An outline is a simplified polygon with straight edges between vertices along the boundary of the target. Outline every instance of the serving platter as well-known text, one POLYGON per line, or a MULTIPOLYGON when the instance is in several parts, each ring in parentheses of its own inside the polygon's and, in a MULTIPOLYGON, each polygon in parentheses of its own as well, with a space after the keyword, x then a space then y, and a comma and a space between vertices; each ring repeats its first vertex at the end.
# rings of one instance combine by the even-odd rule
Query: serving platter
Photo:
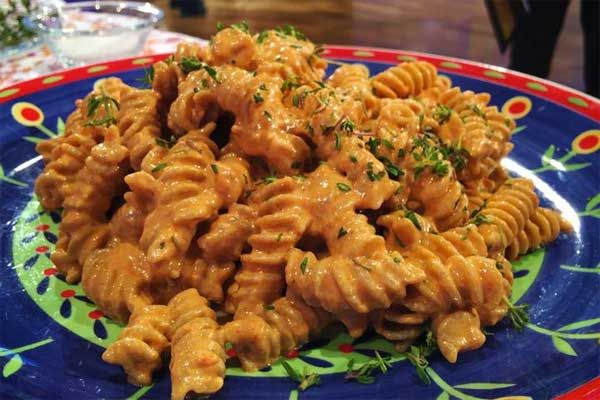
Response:
MULTIPOLYGON (((456 364, 449 364, 439 355, 432 355, 426 372, 432 383, 425 385, 417 376, 412 366, 386 341, 371 334, 355 341, 346 334, 333 334, 287 354, 283 357, 300 371, 305 367, 321 374, 321 385, 299 393, 279 362, 251 375, 234 366, 228 370, 225 387, 214 398, 328 399, 347 398, 489 399, 510 396, 538 399, 592 399, 600 396, 600 247, 600 100, 557 84, 497 67, 428 54, 369 48, 326 46, 325 57, 344 62, 364 62, 374 74, 398 62, 417 59, 429 61, 460 88, 492 94, 491 102, 518 121, 513 138, 516 147, 504 164, 513 174, 532 178, 544 205, 560 209, 574 227, 574 232, 514 262, 515 281, 512 302, 530 304, 530 322, 520 334, 504 322, 489 330, 485 346, 478 351, 461 354, 456 364), (369 386, 343 380, 348 361, 365 362, 377 351, 392 357, 393 367, 369 386)), ((43 212, 33 193, 33 182, 43 166, 33 147, 37 141, 61 134, 74 101, 88 93, 99 79, 115 75, 134 86, 142 86, 143 69, 167 54, 114 61, 60 72, 0 90, 0 200, 0 369, 0 398, 94 399, 98 398, 167 399, 170 391, 168 373, 158 374, 152 387, 140 388, 128 384, 120 368, 102 362, 101 353, 118 335, 122 327, 108 319, 89 301, 79 285, 67 285, 48 259, 57 239, 60 214, 43 212)), ((331 64, 328 74, 337 67, 331 64)))

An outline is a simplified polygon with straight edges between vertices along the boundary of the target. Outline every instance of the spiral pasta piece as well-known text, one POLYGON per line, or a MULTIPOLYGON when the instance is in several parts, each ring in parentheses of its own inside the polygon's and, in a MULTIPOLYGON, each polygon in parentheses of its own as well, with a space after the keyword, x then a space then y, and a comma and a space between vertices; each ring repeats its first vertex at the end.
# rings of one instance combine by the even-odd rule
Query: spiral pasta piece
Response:
MULTIPOLYGON (((425 273, 426 278, 422 281, 412 285, 402 304, 414 312, 432 315, 472 307, 476 309, 485 325, 492 325, 499 321, 506 312, 504 298, 509 296, 512 280, 510 268, 504 271, 504 261, 487 258, 487 253, 483 246, 483 241, 479 238, 479 248, 472 252, 477 255, 469 254, 465 244, 458 250, 453 244, 457 234, 468 235, 470 231, 454 232, 445 236, 427 232, 408 218, 395 213, 380 217, 377 222, 386 227, 388 231, 388 243, 393 242, 389 236, 393 234, 395 240, 402 244, 398 250, 403 256, 405 261, 413 264, 425 273), (502 271, 498 268, 497 262, 501 263, 502 271)), ((470 243, 469 237, 465 235, 465 242, 470 243)), ((474 226, 467 228, 475 231, 474 226)))
POLYGON ((123 91, 121 98, 118 120, 118 127, 122 136, 123 143, 129 151, 129 157, 131 165, 135 170, 139 170, 143 159, 146 155, 153 147, 157 146, 156 139, 160 137, 161 131, 158 115, 159 94, 151 90, 142 90, 130 87, 123 91))
POLYGON ((195 289, 188 289, 175 296, 167 306, 173 322, 169 330, 169 336, 171 340, 171 356, 170 367, 172 386, 172 392, 171 399, 176 400, 183 400, 189 392, 200 394, 213 394, 223 386, 225 371, 225 354, 223 337, 219 329, 214 311, 210 308, 207 300, 199 295, 195 289))
POLYGON ((63 217, 59 231, 59 238, 55 251, 51 257, 58 270, 66 275, 67 281, 71 283, 79 281, 82 267, 87 257, 95 250, 104 246, 108 239, 109 228, 104 215, 109 208, 113 198, 126 171, 123 162, 127 156, 127 149, 121 145, 118 130, 113 126, 107 129, 105 141, 91 149, 91 155, 85 160, 85 165, 79 172, 71 185, 65 187, 65 196, 63 217))
POLYGON ((161 356, 170 346, 167 333, 171 325, 171 320, 168 307, 161 305, 148 305, 135 310, 131 316, 126 327, 121 332, 118 339, 103 352, 102 358, 105 362, 122 366, 128 377, 129 382, 136 385, 150 385, 152 381, 152 374, 162 366, 161 356))
POLYGON ((256 232, 248 238, 248 242, 252 247, 252 251, 241 256, 242 266, 228 292, 227 307, 228 312, 254 310, 279 298, 283 292, 284 281, 283 270, 288 253, 300 239, 305 232, 311 220, 310 214, 306 210, 306 204, 303 198, 295 192, 299 183, 292 178, 284 178, 266 185, 255 192, 251 201, 258 206, 258 217, 255 221, 256 232))
POLYGON ((372 84, 374 92, 378 97, 387 98, 404 98, 417 95, 426 89, 434 85, 437 75, 437 70, 433 65, 425 61, 417 61, 413 62, 404 62, 388 69, 373 77, 372 84))
POLYGON ((374 311, 370 317, 371 321, 376 332, 380 335, 389 340, 396 342, 396 347, 398 351, 404 351, 406 347, 410 345, 416 339, 421 336, 424 330, 424 324, 429 320, 430 316, 425 314, 414 313, 402 306, 394 305, 388 309, 374 311))
POLYGON ((369 70, 365 65, 359 64, 346 64, 337 68, 331 76, 327 80, 328 84, 335 88, 339 88, 345 91, 351 97, 363 103, 369 116, 375 116, 379 113, 380 100, 372 93, 372 89, 369 77, 369 70))
POLYGON ((473 310, 466 310, 464 311, 456 311, 451 313, 438 315, 433 319, 432 326, 432 330, 436 338, 436 342, 443 356, 451 363, 455 363, 459 352, 472 350, 480 348, 485 343, 485 336, 481 329, 481 324, 477 312, 473 310))
POLYGON ((331 316, 318 308, 310 307, 295 295, 290 293, 286 296, 278 299, 258 313, 245 315, 241 318, 228 323, 223 326, 223 331, 226 341, 232 344, 244 370, 253 371, 261 368, 273 362, 282 355, 297 348, 316 335, 332 321, 331 316))
POLYGON ((221 261, 234 261, 240 258, 242 252, 247 243, 248 238, 254 233, 255 229, 256 211, 251 207, 240 204, 233 204, 229 209, 227 213, 221 215, 212 223, 208 232, 198 239, 198 244, 203 253, 203 256, 206 260, 214 262, 221 261))
POLYGON ((423 208, 423 216, 431 220, 439 231, 443 231, 453 227, 459 226, 466 222, 468 215, 467 207, 468 201, 466 194, 463 191, 463 187, 454 174, 448 173, 441 177, 435 175, 429 170, 425 170, 413 184, 411 188, 410 198, 419 202, 423 208))
POLYGON ((558 211, 538 206, 532 214, 522 230, 519 231, 506 250, 505 256, 510 260, 516 259, 520 256, 547 244, 555 240, 561 232, 569 232, 573 229, 568 222, 563 219, 558 211))
POLYGON ((82 271, 82 286, 87 296, 109 317, 121 322, 126 322, 131 312, 152 302, 152 298, 149 290, 150 274, 147 263, 142 252, 134 245, 127 243, 120 243, 113 247, 101 249, 94 252, 86 259, 82 271))
POLYGON ((35 182, 35 191, 43 207, 48 210, 55 210, 62 207, 64 199, 64 188, 73 180, 75 176, 84 165, 85 160, 96 143, 92 138, 77 134, 73 134, 66 138, 52 150, 52 161, 46 165, 43 171, 38 177, 35 182))
POLYGON ((410 264, 394 261, 394 257, 386 252, 382 253, 374 253, 368 256, 350 258, 342 256, 330 256, 319 261, 313 253, 295 249, 289 255, 286 270, 286 280, 289 286, 301 295, 308 304, 319 306, 326 310, 335 314, 352 311, 364 314, 376 309, 389 308, 393 302, 402 300, 406 294, 406 285, 417 282, 422 278, 420 272, 410 264))
POLYGON ((153 186, 156 194, 156 206, 147 216, 140 242, 141 246, 146 252, 149 262, 159 268, 154 271, 159 275, 164 274, 176 278, 179 272, 176 264, 167 265, 170 261, 182 256, 189 247, 198 224, 215 216, 218 210, 236 201, 241 194, 247 178, 247 163, 235 156, 228 156, 217 162, 211 149, 212 143, 207 137, 214 128, 214 123, 201 130, 192 131, 179 140, 163 160, 163 168, 158 170, 153 186))
POLYGON ((486 243, 490 255, 499 254, 503 254, 504 250, 512 243, 515 238, 524 228, 526 223, 534 212, 538 205, 539 201, 534 191, 532 182, 526 179, 518 178, 520 179, 509 179, 488 199, 484 208, 480 210, 479 215, 480 224, 478 228, 486 243))

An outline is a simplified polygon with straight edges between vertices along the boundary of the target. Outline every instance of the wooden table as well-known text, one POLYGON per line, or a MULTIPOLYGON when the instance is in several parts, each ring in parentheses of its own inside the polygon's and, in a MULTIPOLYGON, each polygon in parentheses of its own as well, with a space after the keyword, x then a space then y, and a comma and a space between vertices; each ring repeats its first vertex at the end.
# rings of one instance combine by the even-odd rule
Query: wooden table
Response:
MULTIPOLYGON (((179 11, 170 8, 168 0, 152 1, 166 10, 166 16, 163 28, 205 38, 213 34, 218 21, 228 24, 246 20, 255 31, 287 23, 295 25, 314 41, 319 43, 348 44, 381 47, 387 47, 427 52, 469 59, 504 66, 508 64, 508 57, 499 52, 486 11, 483 0, 264 0, 205 0, 206 15, 199 17, 181 17, 179 11)), ((581 90, 583 86, 582 36, 579 21, 579 2, 572 2, 555 54, 550 79, 581 90)))

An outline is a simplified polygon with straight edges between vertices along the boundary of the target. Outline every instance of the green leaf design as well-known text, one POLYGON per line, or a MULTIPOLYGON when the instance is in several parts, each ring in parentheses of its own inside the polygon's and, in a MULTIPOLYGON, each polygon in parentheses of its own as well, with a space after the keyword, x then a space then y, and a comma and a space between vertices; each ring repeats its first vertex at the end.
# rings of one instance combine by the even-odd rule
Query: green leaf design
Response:
POLYGON ((552 341, 556 349, 560 352, 567 355, 572 356, 577 356, 577 354, 570 344, 565 340, 559 337, 553 336, 552 341))
POLYGON ((568 171, 574 171, 586 168, 592 164, 590 163, 575 163, 573 164, 569 164, 565 165, 565 169, 568 171))
POLYGON ((23 363, 22 359, 20 355, 16 354, 7 362, 3 368, 3 377, 6 378, 10 376, 20 370, 23 365, 23 363))
POLYGON ((145 386, 140 388, 130 396, 126 398, 128 399, 125 400, 137 400, 143 397, 147 392, 153 388, 154 384, 153 384, 149 386, 145 386))
POLYGON ((298 398, 298 391, 295 389, 290 392, 288 400, 297 400, 298 398))
POLYGON ((576 322, 569 324, 566 325, 558 329, 558 331, 570 331, 587 327, 600 323, 600 318, 596 318, 594 319, 590 319, 576 322))
POLYGON ((514 135, 526 129, 527 127, 527 125, 522 125, 517 127, 510 133, 513 135, 514 135))
POLYGON ((509 383, 469 383, 463 384, 453 386, 456 388, 464 389, 481 390, 491 390, 511 387, 516 385, 509 383))
POLYGON ((65 127, 65 124, 62 118, 58 116, 57 121, 56 130, 59 136, 64 134, 65 127))
POLYGON ((449 400, 450 398, 449 394, 445 391, 444 391, 435 399, 438 400, 449 400))
MULTIPOLYGON (((594 268, 582 267, 578 265, 561 265, 560 268, 566 270, 575 272, 592 273, 596 273, 600 274, 600 265, 594 268)), ((593 212, 581 214, 579 215, 591 215, 600 218, 600 210, 598 210, 593 212), (594 215, 596 213, 599 215, 594 215)))
POLYGON ((550 160, 552 160, 556 149, 555 145, 550 145, 544 153, 541 159, 541 162, 544 166, 548 165, 550 160))
POLYGON ((23 137, 23 139, 29 142, 36 144, 43 141, 44 139, 33 136, 27 136, 23 137))
POLYGON ((586 205, 585 210, 588 211, 593 210, 596 206, 600 204, 600 192, 590 199, 588 201, 586 205))

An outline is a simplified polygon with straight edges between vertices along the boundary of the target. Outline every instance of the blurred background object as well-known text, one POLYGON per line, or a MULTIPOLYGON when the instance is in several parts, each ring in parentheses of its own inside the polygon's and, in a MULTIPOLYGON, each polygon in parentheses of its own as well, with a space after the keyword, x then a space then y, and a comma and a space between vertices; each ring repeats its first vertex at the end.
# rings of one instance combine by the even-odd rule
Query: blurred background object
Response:
MULTIPOLYGON (((294 1, 272 0, 151 0, 165 10, 164 29, 206 38, 213 34, 217 21, 226 24, 247 20, 253 32, 287 23, 297 26, 313 41, 323 43, 386 47, 425 52, 457 57, 503 66, 509 66, 509 53, 503 54, 498 47, 484 0, 308 0, 294 1)), ((548 79, 582 90, 584 89, 583 70, 583 38, 580 20, 580 1, 572 1, 566 10, 561 34, 557 37, 553 60, 548 79)), ((540 7, 550 6, 563 0, 536 0, 540 7)))

